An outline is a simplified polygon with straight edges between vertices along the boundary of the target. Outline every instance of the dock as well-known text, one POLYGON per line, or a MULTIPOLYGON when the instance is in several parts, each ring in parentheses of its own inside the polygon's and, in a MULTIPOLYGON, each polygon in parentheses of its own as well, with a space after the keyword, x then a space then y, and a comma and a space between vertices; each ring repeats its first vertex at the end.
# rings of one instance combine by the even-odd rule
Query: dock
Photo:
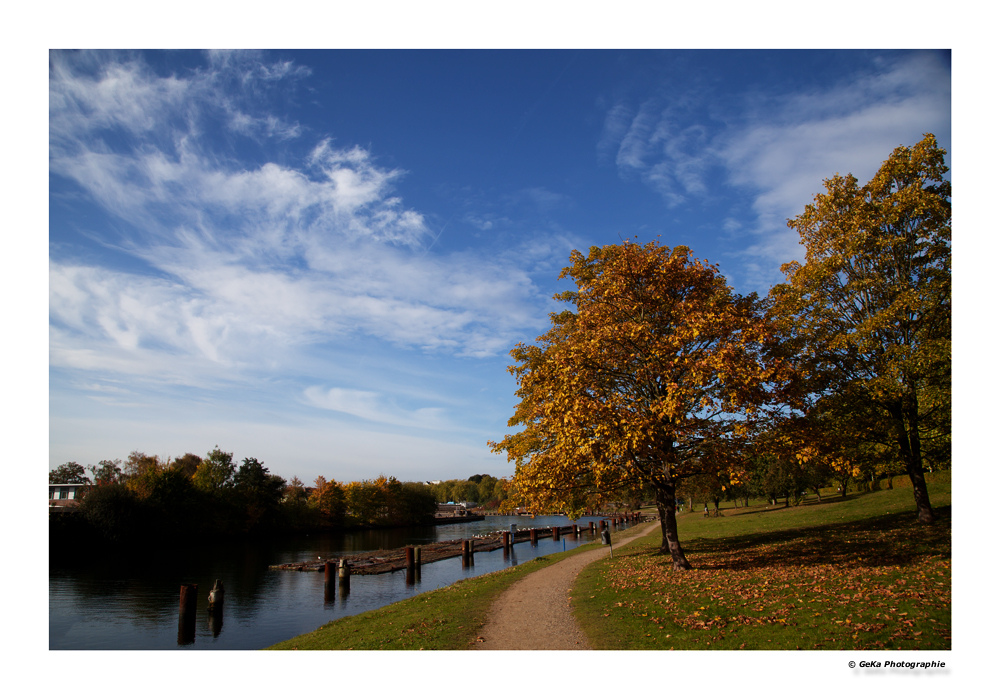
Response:
MULTIPOLYGON (((342 559, 348 563, 352 575, 373 575, 407 569, 407 546, 395 549, 370 551, 345 556, 294 563, 271 565, 268 569, 275 570, 315 572, 325 572, 327 562, 339 569, 342 559)), ((421 565, 462 555, 466 546, 471 546, 474 552, 486 552, 503 548, 505 532, 500 531, 469 539, 459 539, 437 542, 419 546, 421 565)), ((563 536, 574 538, 584 535, 593 537, 599 530, 592 521, 589 528, 575 525, 529 529, 516 529, 510 544, 536 541, 543 538, 553 538, 557 540, 563 536)), ((636 513, 610 518, 612 526, 621 526, 628 523, 636 523, 645 519, 636 513)))

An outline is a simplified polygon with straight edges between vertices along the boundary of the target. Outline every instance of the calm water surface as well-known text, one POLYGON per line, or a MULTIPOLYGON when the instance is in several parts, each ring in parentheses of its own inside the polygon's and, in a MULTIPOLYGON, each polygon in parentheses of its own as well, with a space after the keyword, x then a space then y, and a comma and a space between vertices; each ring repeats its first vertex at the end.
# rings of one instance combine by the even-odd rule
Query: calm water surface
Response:
MULTIPOLYGON (((405 570, 378 575, 352 576, 349 593, 345 597, 335 585, 325 586, 323 573, 268 570, 270 565, 326 558, 351 553, 464 538, 508 528, 514 522, 519 528, 565 526, 574 522, 564 517, 489 517, 484 521, 462 524, 301 537, 247 544, 202 547, 192 551, 139 551, 127 561, 118 559, 68 566, 51 562, 49 584, 49 649, 157 650, 258 649, 315 629, 331 620, 376 608, 474 576, 496 571, 543 555, 569 549, 592 540, 587 533, 576 540, 564 536, 559 542, 540 538, 536 546, 520 542, 506 558, 501 550, 475 553, 474 566, 462 569, 460 557, 422 565, 420 579, 407 585, 405 570), (198 606, 193 643, 179 634, 179 585, 198 584, 198 606), (217 578, 225 585, 224 613, 220 624, 207 613, 207 594, 217 578)), ((594 517, 575 521, 585 528, 594 517)))

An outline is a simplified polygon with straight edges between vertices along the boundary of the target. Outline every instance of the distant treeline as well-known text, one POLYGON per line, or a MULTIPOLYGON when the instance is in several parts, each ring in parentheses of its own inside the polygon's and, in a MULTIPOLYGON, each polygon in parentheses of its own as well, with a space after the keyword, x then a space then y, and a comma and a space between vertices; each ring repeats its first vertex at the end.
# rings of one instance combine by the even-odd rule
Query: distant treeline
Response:
POLYGON ((437 502, 460 499, 481 502, 503 493, 496 478, 482 474, 467 481, 445 481, 434 484, 406 482, 382 475, 374 479, 342 483, 320 477, 308 488, 295 476, 290 482, 272 473, 256 458, 244 458, 238 466, 232 454, 216 447, 203 458, 190 452, 176 459, 164 459, 135 451, 124 460, 106 460, 86 468, 72 461, 50 471, 49 483, 82 483, 90 486, 72 516, 51 518, 50 533, 53 544, 123 544, 154 539, 182 542, 200 538, 275 534, 319 530, 421 525, 433 521, 437 502))

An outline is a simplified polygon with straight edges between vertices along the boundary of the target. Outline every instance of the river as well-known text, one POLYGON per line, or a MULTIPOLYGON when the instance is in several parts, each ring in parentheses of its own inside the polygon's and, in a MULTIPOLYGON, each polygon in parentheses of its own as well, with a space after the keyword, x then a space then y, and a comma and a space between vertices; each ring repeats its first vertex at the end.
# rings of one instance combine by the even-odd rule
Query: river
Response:
MULTIPOLYGON (((312 630, 334 619, 370 610, 470 577, 503 569, 549 553, 567 550, 592 540, 588 531, 577 540, 563 535, 560 541, 540 538, 535 546, 527 542, 517 544, 507 557, 502 550, 476 553, 473 567, 463 568, 459 557, 422 565, 419 579, 408 585, 404 570, 381 575, 353 575, 346 597, 335 585, 325 586, 323 573, 269 570, 270 565, 338 557, 343 554, 460 539, 508 528, 514 522, 521 528, 563 526, 574 523, 568 517, 488 517, 482 522, 307 536, 225 545, 206 545, 183 551, 138 550, 128 557, 64 565, 50 560, 49 593, 49 647, 53 650, 95 649, 108 650, 255 650, 312 630), (193 638, 179 633, 179 593, 181 584, 198 584, 198 607, 193 638), (207 594, 217 578, 225 585, 224 613, 220 622, 207 613, 207 594)), ((575 520, 583 528, 598 517, 575 520)))

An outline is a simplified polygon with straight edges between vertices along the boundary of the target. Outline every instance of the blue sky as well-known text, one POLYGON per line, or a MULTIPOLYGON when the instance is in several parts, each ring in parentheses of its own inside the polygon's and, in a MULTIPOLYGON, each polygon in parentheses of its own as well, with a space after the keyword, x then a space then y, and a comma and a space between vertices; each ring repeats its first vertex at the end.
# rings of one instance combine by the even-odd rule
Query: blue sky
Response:
POLYGON ((169 457, 221 447, 238 458, 255 457, 283 478, 355 480, 385 474, 408 480, 512 474, 512 466, 488 449, 487 440, 503 438, 516 400, 507 351, 545 331, 569 252, 634 237, 682 246, 718 265, 737 291, 764 293, 781 278, 779 265, 799 256, 797 236, 785 226, 836 171, 868 179, 896 145, 912 145, 929 131, 951 152, 951 57, 936 51, 635 50, 445 51, 237 51, 51 52, 49 69, 49 468, 72 459, 86 465, 138 451, 169 457))

